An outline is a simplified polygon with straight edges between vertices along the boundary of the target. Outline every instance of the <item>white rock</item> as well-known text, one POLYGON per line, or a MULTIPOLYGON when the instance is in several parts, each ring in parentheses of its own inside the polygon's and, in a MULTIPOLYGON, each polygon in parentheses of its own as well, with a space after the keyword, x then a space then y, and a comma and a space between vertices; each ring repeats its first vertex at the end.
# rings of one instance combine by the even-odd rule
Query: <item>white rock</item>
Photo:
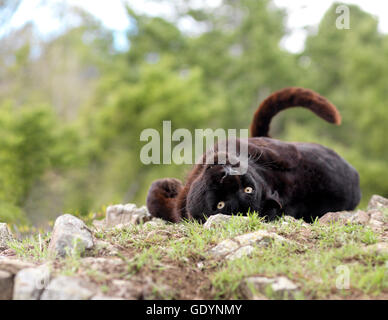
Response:
POLYGON ((288 240, 283 237, 278 235, 278 234, 264 230, 259 230, 254 232, 241 235, 234 238, 234 240, 238 242, 241 246, 250 245, 268 246, 268 245, 274 241, 283 242, 289 242, 288 240))
POLYGON ((106 211, 105 228, 110 228, 119 225, 124 225, 129 223, 133 224, 137 224, 148 221, 152 219, 152 217, 149 213, 146 207, 144 206, 137 208, 135 204, 127 204, 125 205, 119 204, 117 205, 109 206, 106 211))
POLYGON ((217 245, 211 249, 209 251, 210 254, 215 257, 223 257, 231 253, 239 248, 239 244, 234 241, 230 239, 226 239, 228 240, 224 240, 217 245))
POLYGON ((49 247, 49 250, 53 252, 62 257, 66 256, 68 253, 72 253, 76 251, 82 253, 87 249, 91 249, 94 245, 93 240, 92 233, 83 221, 69 214, 65 214, 57 218, 54 227, 49 247))
POLYGON ((154 227, 158 227, 162 226, 167 225, 167 221, 163 220, 159 218, 153 218, 153 219, 144 223, 144 227, 149 226, 154 227))
POLYGON ((228 259, 235 259, 252 253, 255 246, 261 246, 265 247, 269 245, 273 242, 290 242, 290 241, 281 236, 280 236, 275 233, 264 230, 259 230, 254 232, 241 235, 236 237, 232 239, 227 239, 222 241, 217 245, 208 251, 213 257, 224 257, 228 259))
POLYGON ((249 245, 238 248, 236 251, 235 251, 231 253, 226 256, 226 259, 231 260, 233 260, 241 258, 245 256, 248 256, 252 254, 254 250, 254 247, 249 245))
POLYGON ((8 249, 7 242, 12 240, 13 238, 11 233, 6 223, 0 223, 0 250, 8 249))
POLYGON ((373 209, 377 209, 388 208, 388 199, 385 198, 378 195, 373 195, 371 198, 367 208, 369 210, 373 209))
POLYGON ((21 270, 26 268, 30 268, 34 267, 34 264, 33 264, 15 259, 13 259, 5 257, 0 257, 0 270, 8 272, 14 275, 15 274, 17 273, 21 270))
POLYGON ((209 217, 205 223, 204 222, 203 227, 206 229, 210 229, 215 227, 220 226, 229 221, 232 217, 231 215, 217 214, 209 217))
POLYGON ((226 223, 232 219, 238 219, 244 221, 244 220, 248 220, 248 217, 244 216, 237 216, 229 215, 217 214, 209 217, 203 226, 205 229, 209 229, 221 226, 226 223))
POLYGON ((108 229, 118 231, 123 230, 129 228, 129 229, 133 227, 134 225, 134 224, 129 222, 129 223, 118 224, 111 227, 108 229))
POLYGON ((12 299, 13 285, 13 276, 10 272, 2 271, 0 269, 0 300, 10 300, 12 299))
POLYGON ((50 269, 46 266, 42 266, 35 268, 29 268, 19 271, 15 277, 14 283, 13 300, 39 300, 40 296, 44 289, 49 284, 50 276, 50 269))
POLYGON ((384 215, 383 211, 378 209, 372 209, 369 211, 368 212, 370 215, 369 225, 373 231, 378 232, 383 232, 385 228, 387 231, 388 227, 388 224, 384 215))
POLYGON ((367 224, 370 218, 370 216, 368 212, 367 212, 359 210, 355 211, 347 211, 329 212, 324 215, 320 218, 319 217, 319 222, 323 224, 329 224, 335 222, 340 222, 344 224, 350 223, 355 224, 363 224, 363 225, 367 224))
POLYGON ((381 243, 377 243, 366 247, 364 248, 369 251, 369 250, 374 252, 378 254, 388 254, 388 243, 384 242, 379 242, 381 243))
POLYGON ((289 278, 283 277, 269 278, 263 277, 256 276, 247 278, 242 282, 241 289, 243 294, 245 298, 250 299, 255 299, 256 296, 265 293, 267 287, 270 286, 274 294, 274 298, 285 298, 283 297, 293 298, 295 293, 297 292, 298 286, 288 279, 289 278))
POLYGON ((59 276, 56 278, 54 278, 43 292, 41 296, 41 300, 87 300, 94 296, 95 294, 94 290, 87 288, 85 284, 80 279, 66 276, 59 276))
POLYGON ((287 292, 295 290, 299 287, 298 286, 285 277, 278 277, 274 282, 272 285, 272 289, 276 292, 278 292, 287 291, 287 292))
POLYGON ((372 220, 376 220, 382 222, 384 222, 384 216, 382 211, 377 209, 373 209, 367 212, 370 214, 370 219, 372 220))

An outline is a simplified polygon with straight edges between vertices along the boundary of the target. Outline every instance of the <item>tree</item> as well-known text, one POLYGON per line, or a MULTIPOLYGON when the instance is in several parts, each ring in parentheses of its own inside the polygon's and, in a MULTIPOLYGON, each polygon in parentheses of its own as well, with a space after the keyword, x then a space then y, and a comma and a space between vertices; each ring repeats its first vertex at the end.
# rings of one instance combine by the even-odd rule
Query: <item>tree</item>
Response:
MULTIPOLYGON (((388 122, 388 114, 386 106, 388 99, 388 93, 386 89, 388 67, 385 61, 388 56, 388 37, 378 32, 378 20, 356 6, 349 6, 351 29, 337 29, 335 24, 337 17, 335 9, 340 3, 335 3, 327 12, 322 20, 316 33, 311 33, 307 39, 304 57, 310 59, 311 63, 306 69, 306 85, 328 97, 336 104, 343 116, 343 122, 341 127, 329 130, 323 125, 317 124, 306 126, 306 131, 314 132, 318 140, 326 141, 328 145, 340 150, 342 155, 352 163, 360 172, 363 195, 363 203, 367 202, 372 193, 379 193, 384 196, 388 196, 388 184, 384 176, 384 171, 387 164, 388 154, 388 142, 382 133, 385 129, 383 124, 388 122)), ((311 115, 306 115, 304 119, 314 117, 311 115)))
POLYGON ((21 0, 0 0, 0 27, 5 25, 10 21, 14 14, 17 10, 21 2, 21 0))

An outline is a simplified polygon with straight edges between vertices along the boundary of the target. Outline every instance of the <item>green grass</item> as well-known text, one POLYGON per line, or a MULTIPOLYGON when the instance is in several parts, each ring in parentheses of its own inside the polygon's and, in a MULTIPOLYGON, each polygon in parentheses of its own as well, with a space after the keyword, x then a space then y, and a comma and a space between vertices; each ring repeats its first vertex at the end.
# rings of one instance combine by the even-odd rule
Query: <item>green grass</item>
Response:
MULTIPOLYGON (((299 286, 297 293, 291 296, 282 296, 283 299, 335 299, 361 297, 373 298, 388 294, 388 255, 364 249, 366 246, 381 242, 380 236, 368 227, 356 224, 343 224, 338 221, 324 226, 317 221, 309 225, 300 220, 283 217, 271 223, 266 223, 257 214, 251 213, 246 220, 235 216, 222 225, 206 230, 199 222, 187 221, 179 224, 143 225, 133 226, 118 230, 100 231, 95 233, 96 238, 115 244, 119 249, 118 257, 121 258, 121 270, 109 272, 85 268, 82 264, 82 254, 76 250, 58 263, 56 272, 68 275, 83 274, 103 284, 104 291, 109 291, 109 279, 141 279, 152 275, 154 283, 152 296, 164 299, 185 298, 188 294, 190 287, 199 287, 203 298, 218 299, 242 298, 241 283, 246 277, 258 275, 266 277, 285 276, 299 286), (274 243, 267 247, 258 247, 252 255, 231 261, 215 259, 209 255, 209 250, 220 241, 260 229, 275 232, 290 241, 286 243, 274 243), (349 288, 340 288, 337 284, 342 278, 344 271, 349 280, 349 288), (185 284, 189 275, 195 283, 185 284), (175 289, 171 293, 165 286, 175 289), (192 278, 198 275, 198 280, 192 278)), ((49 234, 40 239, 36 237, 10 242, 10 246, 20 258, 42 262, 55 259, 47 250, 49 234)), ((263 293, 270 299, 280 298, 268 286, 263 293)), ((98 255, 97 249, 91 255, 98 255)))
POLYGON ((52 258, 52 254, 48 251, 47 243, 48 244, 50 237, 50 233, 47 233, 43 235, 40 234, 19 240, 12 240, 7 243, 8 247, 12 249, 16 254, 20 258, 31 260, 36 262, 48 260, 48 259, 52 258))
MULTIPOLYGON (((338 223, 333 223, 327 226, 321 225, 316 222, 310 228, 313 234, 314 244, 307 249, 302 251, 290 245, 280 245, 274 244, 268 248, 261 248, 252 256, 229 262, 211 276, 216 298, 242 298, 238 287, 243 279, 248 276, 259 275, 268 277, 285 276, 300 286, 300 297, 317 299, 330 297, 334 291, 336 295, 344 297, 356 292, 360 292, 367 295, 376 296, 388 289, 388 281, 386 263, 388 255, 377 255, 372 251, 366 251, 362 246, 376 243, 378 238, 376 234, 369 228, 354 224, 345 225, 338 223), (348 267, 350 285, 349 289, 338 290, 335 285, 339 275, 337 269, 340 265, 348 267)), ((273 224, 279 234, 288 235, 298 233, 302 225, 300 221, 283 225, 284 218, 273 224)))

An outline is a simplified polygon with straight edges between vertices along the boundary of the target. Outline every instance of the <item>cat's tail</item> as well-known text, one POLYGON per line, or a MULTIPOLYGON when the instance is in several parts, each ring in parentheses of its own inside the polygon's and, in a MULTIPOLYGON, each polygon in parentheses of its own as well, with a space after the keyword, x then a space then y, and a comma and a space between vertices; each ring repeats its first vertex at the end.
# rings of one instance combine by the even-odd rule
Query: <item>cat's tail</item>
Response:
POLYGON ((341 123, 341 115, 335 106, 328 100, 312 90, 298 87, 289 87, 275 92, 266 98, 260 105, 254 115, 250 128, 251 137, 268 137, 271 119, 279 112, 285 109, 300 106, 309 109, 320 117, 329 122, 338 125, 341 123))

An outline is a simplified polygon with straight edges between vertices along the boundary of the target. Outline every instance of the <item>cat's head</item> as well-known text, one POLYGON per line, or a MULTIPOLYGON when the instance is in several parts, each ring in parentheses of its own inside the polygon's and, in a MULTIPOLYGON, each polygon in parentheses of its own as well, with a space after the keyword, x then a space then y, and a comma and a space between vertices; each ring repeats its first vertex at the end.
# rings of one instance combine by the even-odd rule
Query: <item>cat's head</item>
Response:
POLYGON ((241 166, 229 153, 226 157, 226 163, 217 161, 220 157, 220 153, 214 153, 215 160, 213 164, 204 164, 200 173, 192 182, 187 190, 186 203, 186 209, 190 216, 197 220, 204 221, 205 217, 217 214, 223 214, 227 215, 238 214, 247 214, 247 212, 256 212, 262 215, 268 214, 272 208, 280 209, 281 205, 277 193, 272 191, 269 186, 263 178, 260 166, 255 161, 255 159, 249 159, 243 171, 241 166))
MULTIPOLYGON (((234 155, 220 151, 213 150, 203 155, 203 161, 195 166, 189 175, 185 187, 178 179, 164 179, 155 181, 150 188, 147 199, 147 206, 152 215, 174 222, 179 221, 182 217, 193 218, 203 222, 207 217, 217 214, 241 214, 245 215, 249 212, 256 212, 271 219, 278 213, 282 206, 277 192, 272 189, 263 175, 266 167, 262 165, 256 151, 248 155, 246 163, 242 164, 241 160, 234 155)), ((267 155, 260 153, 260 160, 264 159, 267 155)))

